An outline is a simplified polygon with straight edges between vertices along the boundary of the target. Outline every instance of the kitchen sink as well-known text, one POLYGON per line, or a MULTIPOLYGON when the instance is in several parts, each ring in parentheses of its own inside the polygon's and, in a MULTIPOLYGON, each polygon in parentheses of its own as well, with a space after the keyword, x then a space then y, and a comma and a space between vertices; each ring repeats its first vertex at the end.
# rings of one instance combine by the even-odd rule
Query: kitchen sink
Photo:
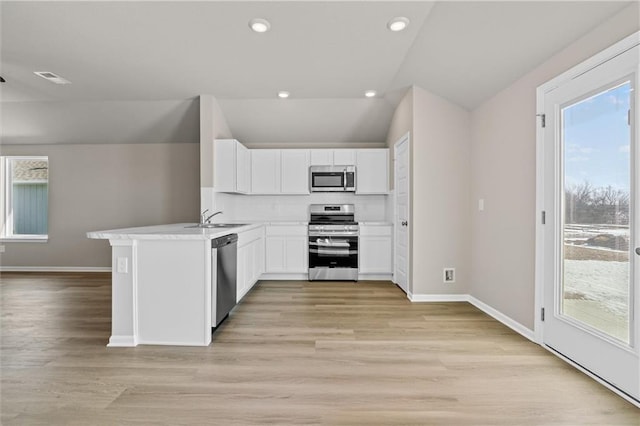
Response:
POLYGON ((231 228, 245 226, 249 224, 239 223, 206 223, 204 224, 196 224, 187 226, 184 228, 201 228, 205 229, 216 228, 231 228))

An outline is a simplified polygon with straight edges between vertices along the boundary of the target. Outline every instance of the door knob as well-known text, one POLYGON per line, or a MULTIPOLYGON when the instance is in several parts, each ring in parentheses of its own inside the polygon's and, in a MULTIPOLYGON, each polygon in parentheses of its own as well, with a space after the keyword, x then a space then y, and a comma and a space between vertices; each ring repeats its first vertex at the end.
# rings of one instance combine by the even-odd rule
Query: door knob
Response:
POLYGON ((639 247, 635 249, 635 253, 638 255, 640 255, 640 247, 639 247))
MULTIPOLYGON (((408 222, 406 221, 402 221, 401 224, 403 226, 407 226, 408 224, 408 222)), ((639 255, 640 253, 638 250, 640 250, 640 248, 638 249, 636 249, 638 253, 639 255)))

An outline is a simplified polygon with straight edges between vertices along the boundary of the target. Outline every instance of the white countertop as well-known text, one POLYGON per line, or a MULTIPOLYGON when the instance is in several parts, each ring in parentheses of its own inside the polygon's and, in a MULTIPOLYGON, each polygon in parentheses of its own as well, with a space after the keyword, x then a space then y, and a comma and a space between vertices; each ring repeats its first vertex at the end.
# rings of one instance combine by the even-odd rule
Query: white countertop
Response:
MULTIPOLYGON (((138 240, 142 239, 147 240, 204 240, 216 238, 233 233, 238 233, 250 230, 266 224, 271 225, 307 225, 309 222, 297 221, 269 221, 267 222, 256 222, 248 224, 244 223, 237 227, 223 228, 202 228, 188 227, 196 224, 192 223, 182 223, 107 230, 88 232, 87 237, 91 239, 121 239, 138 240)), ((358 223, 363 226, 393 226, 392 222, 374 221, 367 221, 358 223)))
POLYGON ((127 228, 88 232, 87 237, 93 239, 110 239, 149 240, 207 240, 216 238, 233 233, 243 232, 263 225, 263 223, 256 223, 227 228, 201 228, 187 227, 194 225, 194 223, 181 223, 177 224, 173 224, 127 228))
POLYGON ((291 225, 308 225, 308 221, 268 221, 264 223, 270 225, 282 225, 286 226, 291 225))

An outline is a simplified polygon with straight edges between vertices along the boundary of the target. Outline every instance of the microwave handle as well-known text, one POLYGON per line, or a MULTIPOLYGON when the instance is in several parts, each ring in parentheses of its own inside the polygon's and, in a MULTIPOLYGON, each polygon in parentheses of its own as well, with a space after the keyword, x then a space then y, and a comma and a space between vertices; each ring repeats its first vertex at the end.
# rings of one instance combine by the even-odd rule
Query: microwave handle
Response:
POLYGON ((346 191, 347 189, 347 171, 346 167, 343 171, 343 190, 346 191))

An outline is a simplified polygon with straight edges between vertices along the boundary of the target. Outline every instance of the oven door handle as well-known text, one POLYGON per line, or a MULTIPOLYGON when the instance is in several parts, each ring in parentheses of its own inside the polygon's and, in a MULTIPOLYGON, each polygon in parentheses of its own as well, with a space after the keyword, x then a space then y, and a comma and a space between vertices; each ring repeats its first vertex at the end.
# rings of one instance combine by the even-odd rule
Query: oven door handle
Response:
POLYGON ((358 231, 338 231, 334 233, 332 232, 320 232, 310 231, 308 235, 311 238, 318 238, 325 239, 325 237, 330 236, 330 238, 334 238, 338 237, 342 239, 347 238, 355 240, 358 236, 358 231))
POLYGON ((350 243, 346 240, 335 240, 325 239, 323 240, 319 238, 314 241, 309 241, 309 244, 312 245, 320 247, 339 247, 346 248, 350 247, 350 243))
POLYGON ((309 249, 309 253, 315 254, 330 255, 341 256, 345 257, 353 255, 356 255, 358 252, 355 250, 334 250, 323 248, 319 249, 309 249))

